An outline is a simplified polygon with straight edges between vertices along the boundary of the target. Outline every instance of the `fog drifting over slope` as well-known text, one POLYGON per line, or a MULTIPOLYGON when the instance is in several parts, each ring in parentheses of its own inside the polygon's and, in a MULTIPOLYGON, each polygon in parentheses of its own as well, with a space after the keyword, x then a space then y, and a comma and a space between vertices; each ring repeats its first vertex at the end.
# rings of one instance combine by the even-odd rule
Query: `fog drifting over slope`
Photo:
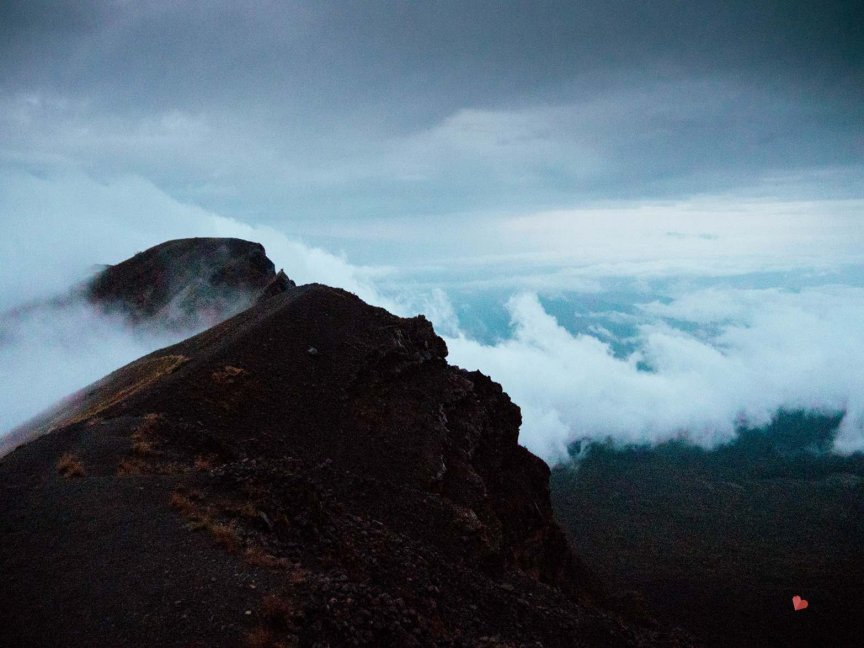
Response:
POLYGON ((117 318, 100 314, 80 301, 57 305, 50 298, 65 296, 71 288, 97 271, 100 264, 120 262, 144 249, 169 239, 196 236, 236 237, 264 243, 271 260, 287 259, 292 278, 302 283, 317 281, 343 287, 371 302, 394 309, 394 304, 378 294, 365 275, 375 273, 352 266, 341 258, 291 239, 267 227, 255 228, 176 201, 141 179, 127 178, 106 185, 75 175, 48 181, 25 174, 0 174, 0 213, 16 215, 3 224, 6 235, 0 242, 0 315, 0 432, 5 433, 74 391, 145 354, 178 341, 198 331, 192 329, 179 333, 156 328, 132 330, 117 318), (68 217, 60 227, 58 212, 68 217), (123 220, 115 219, 118 211, 125 215, 123 220))
MULTIPOLYGON (((766 424, 780 407, 846 411, 836 449, 846 452, 864 448, 864 300, 864 288, 855 280, 840 286, 830 249, 853 250, 856 240, 848 214, 825 220, 818 256, 802 261, 799 254, 813 238, 778 231, 767 247, 764 228, 753 227, 746 245, 728 246, 729 232, 746 239, 747 226, 726 221, 720 234, 702 236, 691 211, 676 217, 675 208, 652 207, 664 216, 655 233, 645 226, 614 244, 612 221, 594 230, 582 229, 573 240, 607 240, 608 247, 577 268, 555 257, 551 270, 532 260, 504 254, 511 271, 488 279, 489 285, 508 286, 511 332, 501 339, 480 341, 458 318, 451 297, 432 280, 418 281, 419 269, 362 267, 271 227, 250 225, 174 200, 150 184, 132 177, 104 185, 79 176, 50 181, 20 174, 3 178, 0 209, 21 217, 9 226, 13 235, 0 245, 5 268, 16 267, 16 273, 3 273, 0 300, 4 310, 29 299, 58 293, 102 262, 115 263, 165 239, 192 236, 234 236, 263 243, 271 259, 298 283, 319 282, 341 287, 403 316, 425 312, 448 342, 451 363, 486 372, 499 382, 523 410, 522 443, 549 461, 560 458, 568 442, 585 438, 654 443, 681 436, 707 446, 731 439, 737 423, 766 424), (610 322, 624 321, 634 332, 623 338, 602 325, 575 335, 544 309, 540 296, 577 291, 603 297, 610 275, 636 288, 631 309, 600 314, 610 322), (736 266, 752 272, 761 252, 766 269, 812 268, 810 286, 800 289, 781 274, 772 288, 735 287, 730 281, 736 266), (654 235, 664 246, 653 257, 635 242, 654 235), (67 216, 65 229, 51 233, 51 221, 60 210, 67 216), (116 210, 143 218, 114 220, 116 210), (703 276, 698 288, 692 281, 693 267, 703 276), (649 282, 665 275, 662 292, 649 282), (30 246, 12 245, 11 239, 32 241, 30 246)), ((177 340, 161 334, 134 333, 82 306, 61 313, 35 309, 0 337, 0 429, 6 431, 62 397, 147 352, 177 340)), ((452 264, 445 286, 484 285, 477 272, 475 265, 452 264)), ((862 268, 849 257, 846 268, 862 268)))

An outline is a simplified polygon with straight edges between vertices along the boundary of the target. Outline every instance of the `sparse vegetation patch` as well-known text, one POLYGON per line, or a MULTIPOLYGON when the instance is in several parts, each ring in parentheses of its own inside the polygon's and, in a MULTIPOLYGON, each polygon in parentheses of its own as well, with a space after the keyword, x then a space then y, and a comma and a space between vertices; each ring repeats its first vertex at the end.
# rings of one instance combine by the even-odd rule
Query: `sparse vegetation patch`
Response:
POLYGON ((75 453, 67 452, 57 461, 56 468, 59 474, 68 478, 83 477, 87 474, 81 461, 75 453))

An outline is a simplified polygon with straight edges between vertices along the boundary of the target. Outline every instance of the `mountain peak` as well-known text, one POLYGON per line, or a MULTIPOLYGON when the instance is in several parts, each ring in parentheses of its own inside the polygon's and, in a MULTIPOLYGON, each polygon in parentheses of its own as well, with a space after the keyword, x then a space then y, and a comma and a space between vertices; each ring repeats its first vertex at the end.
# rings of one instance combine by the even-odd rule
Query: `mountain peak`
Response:
POLYGON ((116 265, 109 266, 97 274, 87 286, 87 298, 108 312, 120 313, 135 324, 156 324, 175 329, 192 329, 213 324, 247 308, 277 277, 273 263, 267 256, 261 244, 234 238, 189 238, 168 241, 150 248, 116 265))

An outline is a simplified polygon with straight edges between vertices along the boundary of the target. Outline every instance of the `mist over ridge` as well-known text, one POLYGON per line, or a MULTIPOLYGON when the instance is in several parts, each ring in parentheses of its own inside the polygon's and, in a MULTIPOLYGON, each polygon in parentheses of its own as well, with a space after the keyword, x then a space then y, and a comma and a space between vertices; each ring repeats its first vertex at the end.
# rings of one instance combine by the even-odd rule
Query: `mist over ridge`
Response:
MULTIPOLYGON (((450 344, 452 361, 482 369, 504 384, 525 411, 523 442, 552 461, 571 439, 588 438, 654 442, 684 434, 707 446, 730 438, 738 421, 765 422, 783 407, 846 412, 836 449, 848 453, 861 443, 861 290, 864 285, 864 148, 864 54, 861 3, 747 2, 620 2, 468 3, 312 2, 189 5, 150 0, 139 2, 9 0, 0 14, 0 314, 35 300, 52 298, 93 274, 93 264, 112 264, 165 240, 194 236, 232 236, 263 243, 272 259, 296 281, 336 285, 399 314, 427 313, 450 344)), ((117 366, 174 339, 155 334, 134 337, 85 312, 68 312, 0 331, 0 380, 13 387, 0 395, 0 430, 117 366)))
MULTIPOLYGON (((659 276, 603 276, 603 270, 585 265, 573 280, 579 291, 563 289, 569 278, 547 274, 555 288, 533 283, 537 271, 526 264, 524 276, 510 276, 511 289, 499 278, 487 286, 472 284, 470 269, 464 272, 467 289, 452 278, 437 285, 433 273, 425 283, 401 268, 366 268, 267 228, 257 227, 178 204, 164 219, 196 235, 229 235, 263 242, 269 256, 299 283, 319 281, 350 289, 368 301, 402 315, 426 314, 447 342, 452 363, 492 375, 522 408, 523 420, 520 442, 550 463, 566 457, 568 444, 586 439, 625 444, 655 444, 682 438, 707 448, 734 440, 737 427, 766 425, 783 409, 844 414, 834 448, 842 454, 862 449, 864 369, 853 360, 864 352, 864 293, 855 264, 833 269, 804 267, 781 275, 786 281, 794 275, 801 288, 776 287, 777 274, 693 276, 672 268, 659 276)), ((5 431, 57 400, 136 357, 180 339, 181 335, 158 330, 131 331, 118 321, 78 306, 61 312, 33 311, 0 342, 3 372, 10 376, 23 376, 21 391, 5 391, 1 417, 5 431)), ((90 243, 101 245, 97 220, 89 220, 90 243)), ((149 189, 143 195, 165 199, 149 189)), ((96 259, 90 258, 80 267, 91 267, 96 259)), ((84 257, 89 252, 65 250, 84 257)))

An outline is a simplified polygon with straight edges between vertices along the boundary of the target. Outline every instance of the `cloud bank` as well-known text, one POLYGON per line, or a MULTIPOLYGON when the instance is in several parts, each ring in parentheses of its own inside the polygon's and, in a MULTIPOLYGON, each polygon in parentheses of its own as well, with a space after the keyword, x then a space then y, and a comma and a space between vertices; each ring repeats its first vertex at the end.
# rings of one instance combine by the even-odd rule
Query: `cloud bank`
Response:
MULTIPOLYGON (((864 356, 864 276, 851 272, 845 285, 830 285, 839 266, 860 270, 859 201, 812 203, 740 202, 737 213, 716 202, 680 203, 535 214, 530 218, 511 217, 487 236, 486 249, 499 249, 501 256, 463 256, 463 262, 432 264, 427 276, 405 267, 360 266, 271 226, 249 224, 173 198, 146 180, 131 175, 100 182, 80 173, 48 176, 9 172, 0 175, 0 213, 14 214, 0 243, 3 265, 15 271, 0 273, 0 307, 4 310, 36 298, 56 295, 94 271, 94 263, 115 263, 166 239, 190 236, 232 236, 263 242, 269 256, 298 283, 318 282, 339 286, 403 316, 424 311, 447 339, 453 363, 486 372, 503 385, 523 411, 522 443, 550 462, 561 458, 570 442, 586 438, 655 443, 682 436, 707 447, 730 440, 738 423, 764 424, 782 407, 846 412, 836 449, 846 452, 864 449, 864 374, 857 359, 864 356), (512 329, 502 339, 482 341, 468 334, 449 291, 464 285, 476 297, 489 288, 505 296, 512 329), (631 287, 630 308, 593 314, 596 323, 576 334, 558 308, 558 321, 540 299, 551 294, 587 294, 600 305, 608 290, 623 283, 631 287), (774 288, 734 288, 735 275, 760 270, 773 272, 774 288), (793 271, 810 271, 810 288, 795 290, 793 271), (477 279, 477 268, 491 272, 491 278, 477 279), (628 324, 627 338, 614 323, 628 324), (435 269, 448 269, 444 281, 435 269)), ((176 339, 157 334, 137 334, 80 306, 60 314, 36 309, 0 334, 0 379, 11 388, 0 391, 0 429, 4 431, 117 367, 176 339)), ((490 315, 478 305, 480 319, 490 315)))
POLYGON ((864 289, 845 286, 831 286, 796 292, 778 289, 762 290, 710 289, 687 294, 668 303, 653 302, 642 305, 634 352, 618 358, 608 342, 591 335, 572 335, 544 310, 536 294, 522 293, 508 301, 513 336, 489 346, 462 336, 447 339, 452 361, 468 368, 478 368, 498 379, 523 410, 522 444, 550 461, 565 457, 568 443, 586 438, 626 443, 657 443, 680 437, 708 447, 732 440, 738 424, 766 425, 780 408, 846 412, 835 448, 843 452, 864 450, 864 317, 864 289))

